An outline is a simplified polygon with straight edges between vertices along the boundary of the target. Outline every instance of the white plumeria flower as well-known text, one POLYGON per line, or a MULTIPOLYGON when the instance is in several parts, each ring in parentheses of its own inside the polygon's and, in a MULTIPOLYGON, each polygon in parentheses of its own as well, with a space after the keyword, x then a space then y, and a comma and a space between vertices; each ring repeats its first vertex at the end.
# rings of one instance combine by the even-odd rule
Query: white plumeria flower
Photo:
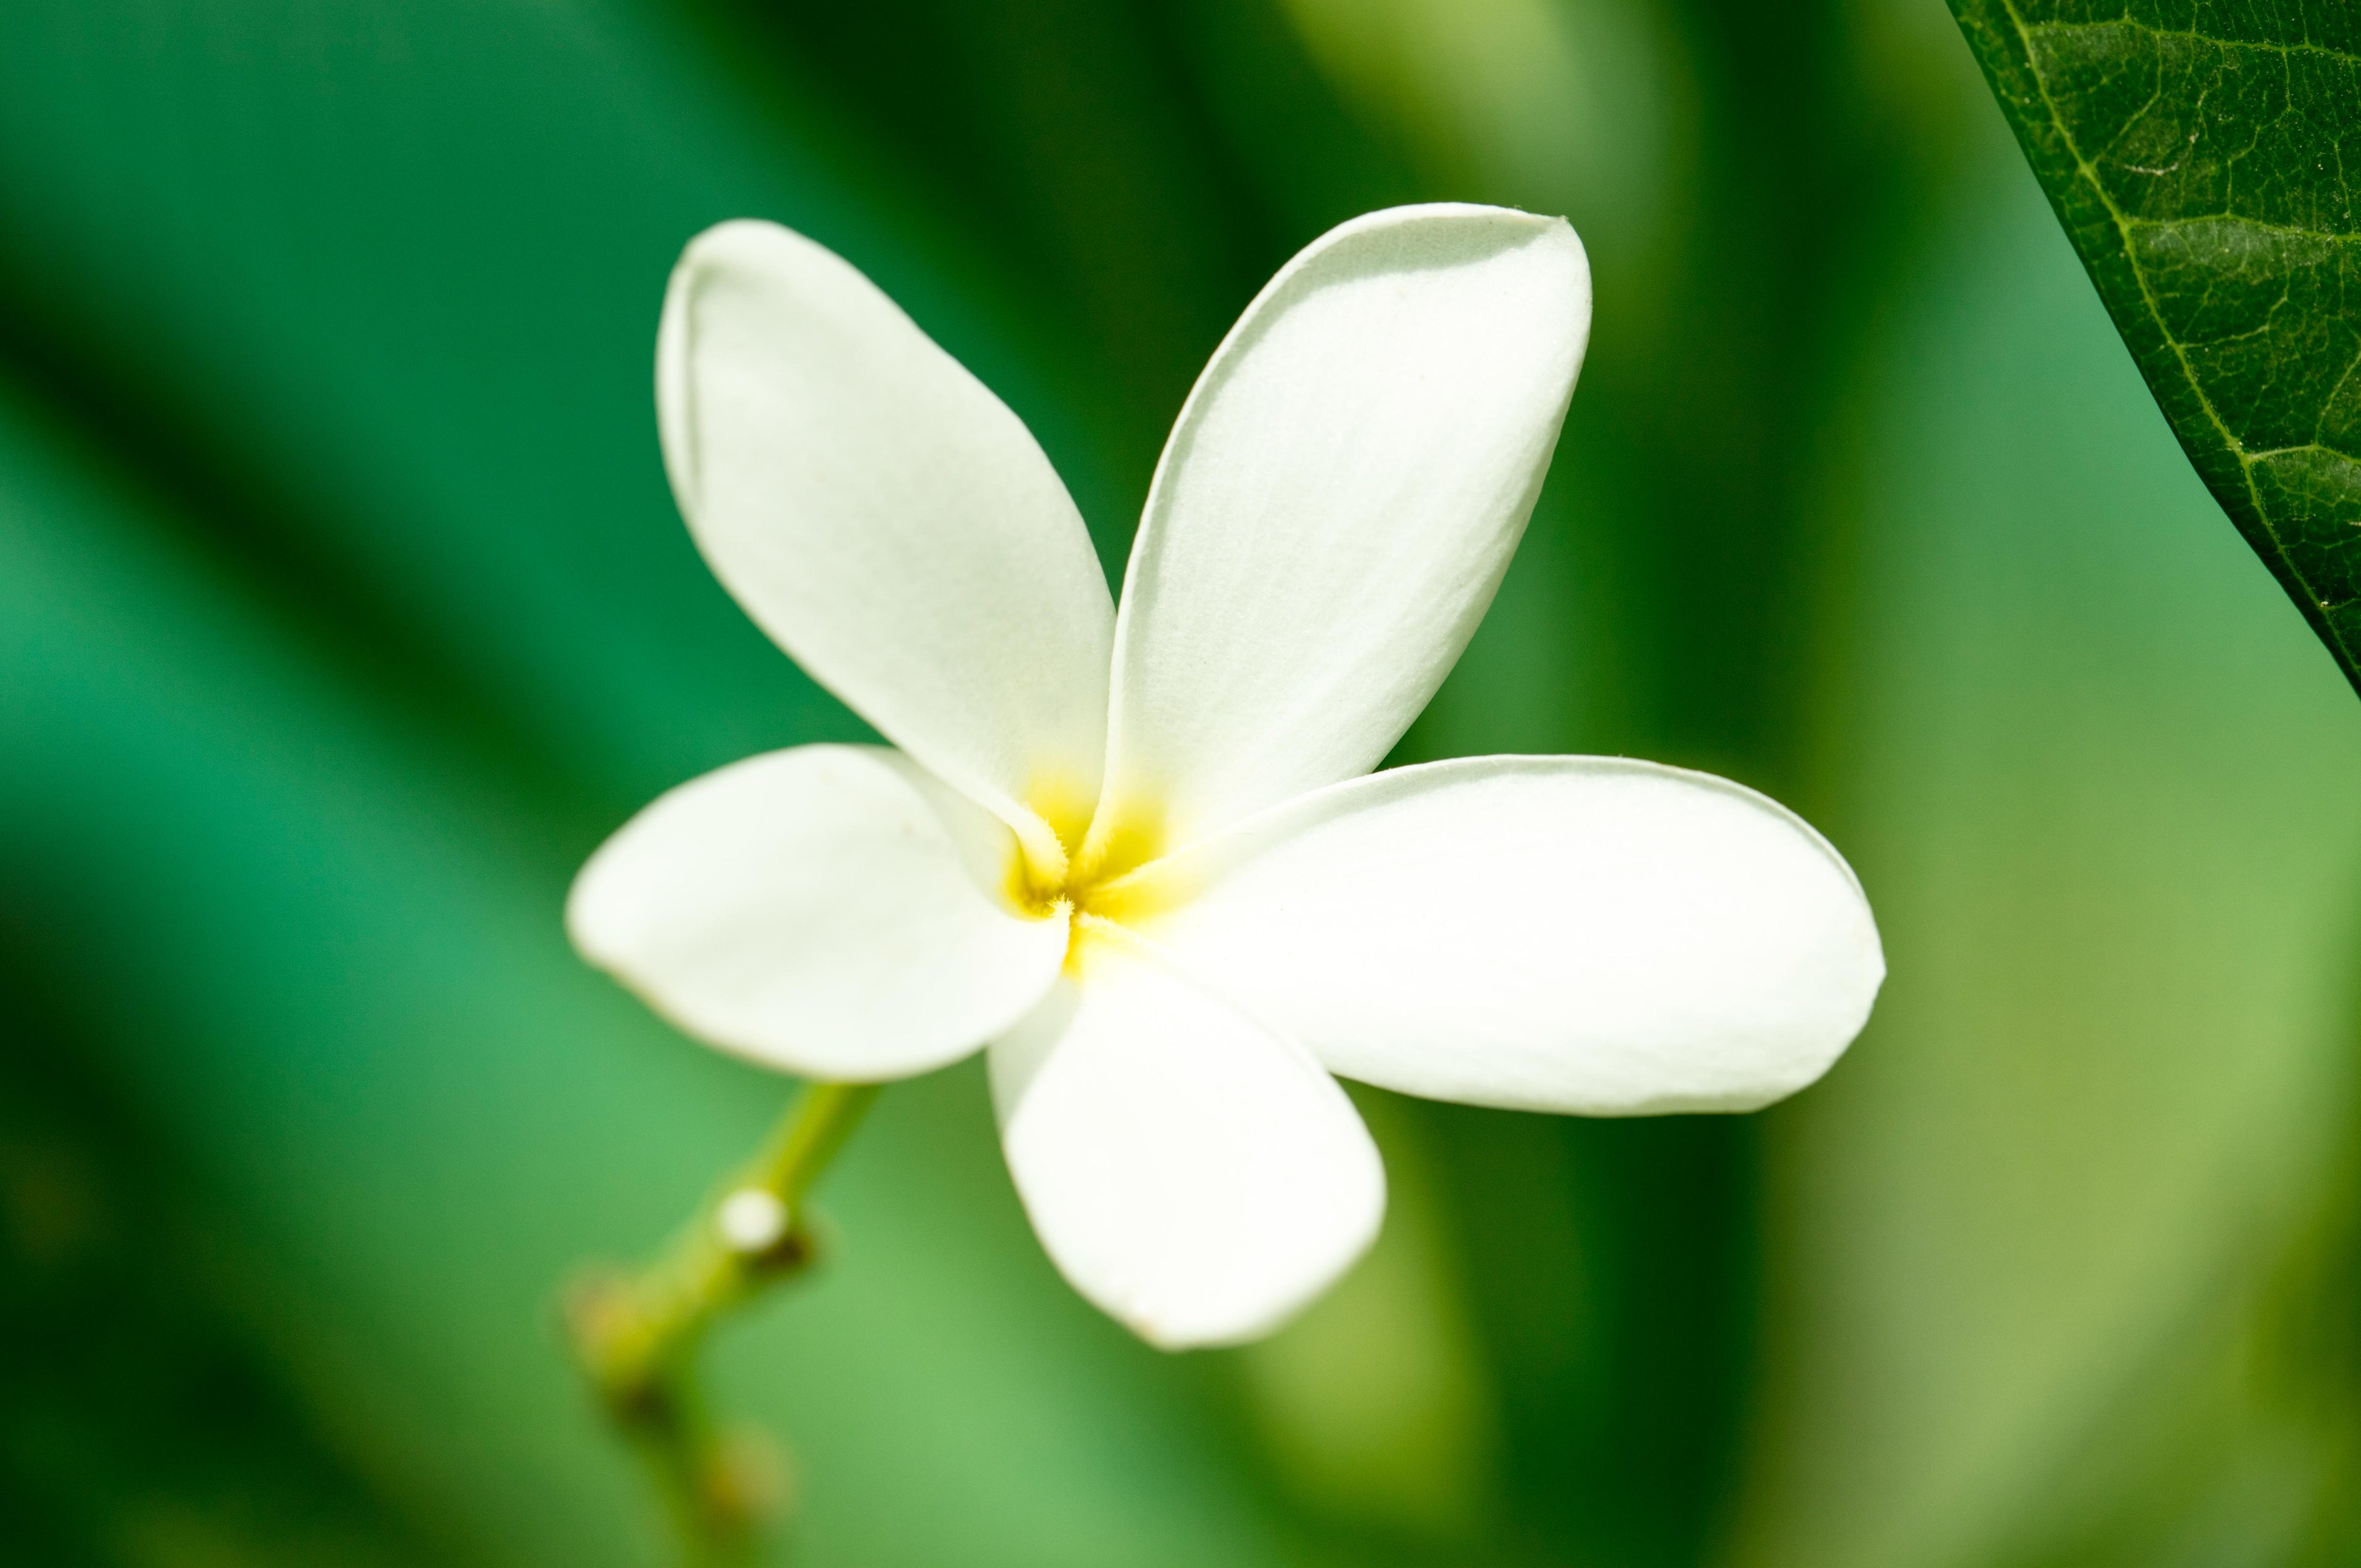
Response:
POLYGON ((673 274, 658 341, 659 421, 671 482, 697 543, 723 584, 781 646, 900 749, 815 744, 752 758, 672 790, 624 827, 585 867, 567 909, 575 943, 686 1031, 723 1049, 816 1080, 887 1080, 941 1068, 986 1044, 1008 1165, 1044 1246, 1079 1291, 1159 1346, 1231 1343, 1266 1332, 1332 1282, 1375 1237, 1385 1197, 1378 1151, 1331 1072, 1405 1092, 1477 1104, 1602 1115, 1757 1108, 1816 1080, 1862 1027, 1884 970, 1871 911, 1845 862, 1813 829, 1765 797, 1719 779, 1625 759, 1495 756, 1372 773, 1451 668, 1490 601, 1542 485, 1588 335, 1586 254, 1566 223, 1490 207, 1431 204, 1346 222, 1294 258, 1248 307, 1190 395, 1156 473, 1117 610, 1070 496, 1021 422, 846 261, 781 226, 733 221, 697 237, 673 274))

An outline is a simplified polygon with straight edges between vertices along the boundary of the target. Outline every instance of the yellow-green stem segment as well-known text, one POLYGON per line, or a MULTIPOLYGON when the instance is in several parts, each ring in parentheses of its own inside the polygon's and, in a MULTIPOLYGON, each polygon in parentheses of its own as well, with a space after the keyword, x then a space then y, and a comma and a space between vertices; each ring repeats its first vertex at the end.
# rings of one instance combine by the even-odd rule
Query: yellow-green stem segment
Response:
POLYGON ((721 1568, 752 1561, 761 1522, 779 1485, 760 1442, 728 1437, 716 1427, 696 1385, 694 1358, 706 1331, 721 1313, 767 1287, 803 1273, 814 1259, 804 1200, 876 1095, 876 1085, 814 1083, 805 1089, 758 1152, 708 1196, 656 1262, 637 1275, 605 1270, 584 1280, 569 1296, 567 1313, 576 1352, 612 1420, 647 1462, 696 1568, 721 1568), (722 1211, 732 1200, 763 1212, 763 1198, 767 1194, 780 1221, 768 1240, 729 1233, 722 1211))

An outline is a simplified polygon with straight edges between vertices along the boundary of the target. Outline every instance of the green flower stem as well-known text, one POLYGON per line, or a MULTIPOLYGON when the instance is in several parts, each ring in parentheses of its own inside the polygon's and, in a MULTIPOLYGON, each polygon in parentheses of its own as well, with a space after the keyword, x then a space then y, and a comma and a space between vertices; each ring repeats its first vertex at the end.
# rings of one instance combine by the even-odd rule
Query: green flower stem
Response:
POLYGON ((815 1083, 805 1089, 757 1154, 709 1195, 656 1263, 636 1275, 605 1270, 585 1280, 568 1298, 568 1316, 575 1349, 610 1417, 647 1463, 681 1533, 689 1563, 720 1565, 749 1563, 778 1484, 763 1446, 724 1434, 715 1426, 696 1383, 694 1359, 707 1330, 720 1314, 770 1286, 803 1273, 813 1261, 814 1245, 803 1200, 876 1096, 875 1085, 815 1083), (725 1204, 738 1223, 725 1224, 725 1204))

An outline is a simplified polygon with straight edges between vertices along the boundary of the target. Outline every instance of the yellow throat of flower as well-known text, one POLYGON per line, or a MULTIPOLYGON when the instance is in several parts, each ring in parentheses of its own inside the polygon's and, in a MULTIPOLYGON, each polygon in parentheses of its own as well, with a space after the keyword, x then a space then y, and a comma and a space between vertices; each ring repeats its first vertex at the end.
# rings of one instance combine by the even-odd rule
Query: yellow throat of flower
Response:
POLYGON ((1094 924, 1128 925, 1145 918, 1170 899, 1137 873, 1159 858, 1166 847, 1161 811, 1154 801, 1133 796, 1117 803, 1089 800, 1074 790, 1051 784, 1030 791, 1027 804, 1055 834, 1063 863, 1047 863, 1013 843, 1004 893, 1014 908, 1044 919, 1064 909, 1071 913, 1078 936, 1094 924))

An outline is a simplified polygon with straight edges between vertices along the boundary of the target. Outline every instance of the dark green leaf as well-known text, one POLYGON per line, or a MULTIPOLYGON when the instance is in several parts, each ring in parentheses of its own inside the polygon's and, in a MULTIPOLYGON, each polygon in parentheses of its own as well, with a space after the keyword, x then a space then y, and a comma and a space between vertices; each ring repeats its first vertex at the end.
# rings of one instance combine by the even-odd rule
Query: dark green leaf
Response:
POLYGON ((2323 0, 1951 0, 1955 12, 2026 153, 2180 442, 2215 497, 2301 609, 2349 678, 2361 687, 2361 256, 2351 170, 2361 158, 2361 6, 2323 0))
POLYGON ((43 981, 13 961, 29 909, 0 898, 0 987, 9 998, 0 1029, 0 1337, 15 1349, 0 1379, 0 1518, 6 1561, 72 1568, 202 1563, 220 1568, 414 1568, 471 1560, 429 1541, 320 1424, 248 1321, 227 1276, 246 1239, 225 1237, 181 1159, 78 1053, 81 1042, 43 981))

